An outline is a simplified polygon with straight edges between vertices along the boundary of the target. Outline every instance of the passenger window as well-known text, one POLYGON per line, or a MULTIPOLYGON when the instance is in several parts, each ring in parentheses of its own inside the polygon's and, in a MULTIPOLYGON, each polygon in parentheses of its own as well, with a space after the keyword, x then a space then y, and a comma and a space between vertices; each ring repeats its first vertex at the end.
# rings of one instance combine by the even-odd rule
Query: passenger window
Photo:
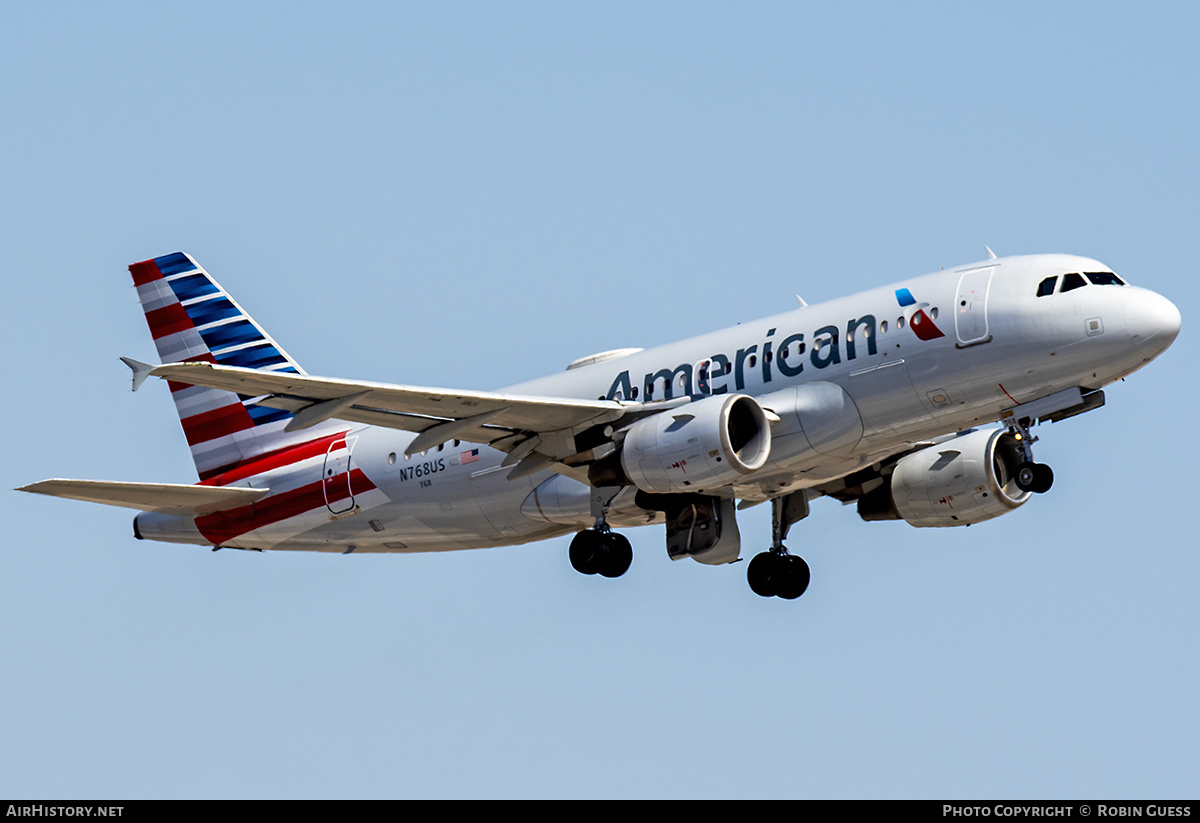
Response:
POLYGON ((1117 276, 1113 273, 1109 272, 1086 272, 1085 275, 1094 285, 1118 285, 1122 286, 1126 284, 1117 276))
POLYGON ((1063 293, 1086 286, 1086 282, 1081 273, 1069 273, 1063 276, 1063 282, 1060 293, 1063 293))
POLYGON ((1055 286, 1057 282, 1057 276, 1050 276, 1052 277, 1045 278, 1039 285, 1037 292, 1038 297, 1050 295, 1054 293, 1055 286))

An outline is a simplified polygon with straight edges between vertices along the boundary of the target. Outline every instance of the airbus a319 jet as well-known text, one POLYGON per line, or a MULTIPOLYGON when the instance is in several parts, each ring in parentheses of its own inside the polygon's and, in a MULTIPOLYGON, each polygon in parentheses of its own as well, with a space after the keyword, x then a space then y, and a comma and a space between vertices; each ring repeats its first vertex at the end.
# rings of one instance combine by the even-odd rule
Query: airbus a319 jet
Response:
POLYGON ((1031 426, 1088 412, 1105 405, 1103 387, 1137 370, 1167 349, 1180 331, 1180 314, 1170 300, 1127 282, 1097 260, 1058 254, 998 258, 987 248, 988 259, 813 305, 656 348, 612 350, 574 360, 564 372, 499 391, 460 391, 310 376, 190 256, 178 252, 129 266, 161 365, 125 358, 136 390, 150 375, 167 381, 200 477, 196 485, 53 479, 25 486, 24 491, 140 509, 132 525, 135 538, 224 548, 340 552, 421 552, 517 545, 576 532, 568 552, 578 572, 619 578, 632 564, 631 544, 616 528, 665 524, 667 554, 717 566, 741 559, 737 512, 758 503, 770 503, 773 544, 746 564, 749 586, 758 595, 794 599, 809 586, 810 567, 783 542, 820 495, 855 504, 863 520, 902 520, 915 527, 965 526, 1005 515, 1051 487, 1053 471, 1034 459, 1031 426))

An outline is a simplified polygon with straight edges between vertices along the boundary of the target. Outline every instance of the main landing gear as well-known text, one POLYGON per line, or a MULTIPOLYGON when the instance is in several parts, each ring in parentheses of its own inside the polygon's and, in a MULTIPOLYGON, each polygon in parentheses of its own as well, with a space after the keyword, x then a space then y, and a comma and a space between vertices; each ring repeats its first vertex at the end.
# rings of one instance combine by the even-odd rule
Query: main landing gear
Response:
POLYGON ((624 574, 631 565, 633 557, 632 548, 629 540, 619 533, 609 530, 605 525, 592 529, 583 530, 572 539, 569 550, 570 561, 575 570, 584 574, 599 574, 605 577, 615 578, 624 574))
POLYGON ((591 497, 591 512, 595 520, 595 528, 582 530, 572 539, 569 549, 569 556, 573 569, 584 574, 597 574, 611 578, 621 577, 629 568, 633 558, 632 548, 629 540, 622 535, 611 530, 606 521, 607 513, 612 501, 620 491, 620 487, 593 487, 591 497))
POLYGON ((1038 439, 1030 435, 1026 418, 1010 423, 1010 430, 1020 443, 1024 459, 1017 467, 1014 479, 1018 487, 1024 492, 1045 493, 1051 488, 1054 478, 1053 471, 1048 465, 1036 463, 1033 458, 1032 445, 1038 439))
POLYGON ((788 495, 771 499, 773 542, 772 548, 755 556, 748 565, 747 578, 751 590, 763 597, 775 596, 789 600, 798 598, 807 590, 811 576, 809 566, 803 558, 789 553, 783 542, 791 526, 808 515, 809 511, 807 496, 803 490, 788 495))
POLYGON ((780 544, 778 548, 756 555, 751 561, 748 567, 747 576, 750 587, 756 594, 765 597, 777 596, 784 599, 796 599, 804 593, 810 582, 810 570, 808 564, 799 556, 788 554, 786 547, 780 544))

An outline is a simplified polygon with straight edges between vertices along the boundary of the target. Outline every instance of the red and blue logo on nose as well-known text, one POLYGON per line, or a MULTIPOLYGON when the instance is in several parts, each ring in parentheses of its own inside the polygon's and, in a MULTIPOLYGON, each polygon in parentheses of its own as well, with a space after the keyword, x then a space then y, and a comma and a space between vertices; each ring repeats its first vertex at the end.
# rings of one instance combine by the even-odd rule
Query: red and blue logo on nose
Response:
POLYGON ((900 306, 904 308, 915 306, 909 321, 912 330, 921 341, 928 341, 944 337, 944 333, 939 329, 932 318, 924 310, 930 305, 926 303, 918 303, 908 288, 900 288, 895 291, 895 296, 900 306))

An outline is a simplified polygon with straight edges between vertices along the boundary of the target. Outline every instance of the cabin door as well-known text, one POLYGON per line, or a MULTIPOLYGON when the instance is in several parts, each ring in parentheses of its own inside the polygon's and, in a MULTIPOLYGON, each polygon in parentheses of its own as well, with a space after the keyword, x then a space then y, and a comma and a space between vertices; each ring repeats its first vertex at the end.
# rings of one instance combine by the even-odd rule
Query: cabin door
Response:
POLYGON ((347 438, 341 437, 331 443, 326 453, 323 467, 322 484, 326 505, 331 514, 338 515, 353 511, 355 504, 351 480, 351 451, 357 438, 353 437, 347 438))
POLYGON ((991 340, 988 324, 987 311, 988 296, 995 267, 990 267, 966 272, 960 278, 955 300, 955 325, 958 348, 985 343, 991 340))

